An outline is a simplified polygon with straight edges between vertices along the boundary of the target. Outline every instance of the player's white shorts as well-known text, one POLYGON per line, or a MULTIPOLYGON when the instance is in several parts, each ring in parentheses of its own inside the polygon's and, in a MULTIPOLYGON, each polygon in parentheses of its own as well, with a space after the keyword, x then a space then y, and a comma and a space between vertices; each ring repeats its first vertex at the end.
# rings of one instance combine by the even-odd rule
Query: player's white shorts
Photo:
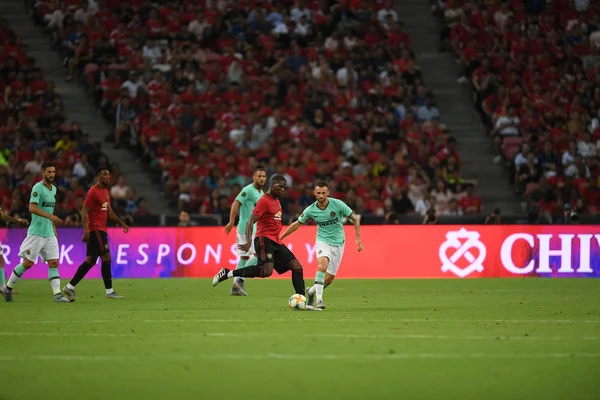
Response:
POLYGON ((332 246, 323 242, 316 241, 316 254, 317 258, 322 257, 326 257, 330 260, 327 269, 327 273, 335 276, 337 272, 341 263, 344 251, 344 245, 340 246, 332 246))
POLYGON ((50 260, 59 260, 59 249, 57 237, 43 237, 35 235, 28 235, 22 243, 19 252, 19 257, 27 259, 35 263, 38 255, 43 262, 50 260))
MULTIPOLYGON (((250 249, 246 252, 239 250, 236 245, 236 254, 241 257, 250 257, 255 254, 254 240, 253 236, 251 243, 250 249)), ((246 242, 246 235, 239 230, 237 230, 236 233, 236 244, 238 245, 247 243, 246 242)))

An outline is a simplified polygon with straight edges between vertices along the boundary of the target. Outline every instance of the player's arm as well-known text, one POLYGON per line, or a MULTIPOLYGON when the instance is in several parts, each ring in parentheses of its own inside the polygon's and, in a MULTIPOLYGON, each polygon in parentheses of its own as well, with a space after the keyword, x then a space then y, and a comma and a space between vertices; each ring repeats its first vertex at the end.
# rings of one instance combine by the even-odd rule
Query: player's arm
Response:
POLYGON ((280 236, 280 240, 282 240, 286 237, 290 235, 300 228, 301 225, 303 224, 310 218, 307 210, 305 209, 303 213, 298 217, 297 221, 296 221, 289 226, 288 227, 284 233, 280 236))
MULTIPOLYGON (((89 217, 88 212, 89 214, 89 209, 86 204, 86 202, 84 202, 81 212, 81 218, 82 224, 84 231, 84 233, 82 241, 86 244, 89 238, 89 217)), ((88 199, 89 195, 86 197, 86 201, 88 199)))
POLYGON ((284 240, 285 238, 293 233, 297 230, 299 229, 302 224, 297 220, 290 225, 288 227, 284 233, 280 236, 280 240, 284 240))
POLYGON ((225 234, 229 234, 233 227, 235 223, 235 220, 239 212, 240 207, 241 203, 238 199, 235 199, 232 204, 230 210, 229 221, 225 228, 225 234))
POLYGON ((248 241, 252 240, 252 236, 254 223, 258 220, 258 216, 253 212, 247 222, 245 229, 245 236, 247 241, 246 245, 247 244, 251 243, 248 241))
POLYGON ((1 209, 0 210, 0 219, 7 222, 11 224, 17 224, 28 225, 29 223, 26 219, 13 217, 7 214, 1 209))
POLYGON ((112 207, 109 203, 108 210, 108 216, 110 219, 118 224, 122 227, 125 233, 127 233, 129 229, 129 228, 122 219, 117 216, 112 209, 112 207))
POLYGON ((361 241, 360 226, 360 218, 354 213, 350 207, 345 204, 346 203, 341 202, 342 204, 342 211, 343 215, 347 216, 347 218, 353 222, 355 230, 356 239, 356 243, 358 247, 358 251, 360 252, 364 249, 361 241))
POLYGON ((49 219, 54 224, 61 224, 62 220, 58 217, 56 215, 50 214, 44 211, 39 208, 37 203, 34 203, 30 202, 29 207, 29 212, 32 214, 45 218, 49 219))

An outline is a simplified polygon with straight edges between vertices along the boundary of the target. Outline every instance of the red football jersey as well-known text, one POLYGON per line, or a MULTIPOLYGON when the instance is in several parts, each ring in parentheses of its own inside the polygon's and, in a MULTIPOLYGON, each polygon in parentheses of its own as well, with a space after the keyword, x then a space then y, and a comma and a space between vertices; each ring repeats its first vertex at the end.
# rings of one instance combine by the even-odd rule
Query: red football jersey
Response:
POLYGON ((252 213, 258 217, 256 237, 263 236, 277 243, 281 243, 279 237, 282 227, 282 208, 279 200, 273 197, 266 192, 258 201, 252 213))
POLYGON ((107 218, 111 200, 109 190, 100 188, 98 185, 94 185, 89 190, 83 203, 84 207, 88 208, 88 227, 89 231, 100 231, 107 232, 107 218))

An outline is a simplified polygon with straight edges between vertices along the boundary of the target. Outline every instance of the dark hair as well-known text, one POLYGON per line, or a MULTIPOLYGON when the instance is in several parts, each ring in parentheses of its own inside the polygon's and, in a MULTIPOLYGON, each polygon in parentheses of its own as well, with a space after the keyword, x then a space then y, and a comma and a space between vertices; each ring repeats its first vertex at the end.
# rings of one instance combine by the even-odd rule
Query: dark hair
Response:
POLYGON ((315 183, 315 187, 321 187, 328 188, 328 184, 324 181, 318 181, 315 183))
POLYGON ((280 183, 287 183, 287 181, 283 175, 276 174, 278 175, 274 175, 271 179, 271 184, 280 183))
POLYGON ((266 169, 264 167, 260 166, 255 169, 255 173, 258 172, 266 172, 266 169))
POLYGON ((95 172, 95 176, 99 176, 102 172, 102 171, 106 170, 110 172, 108 168, 104 166, 105 167, 98 167, 95 172))
POLYGON ((44 171, 49 168, 54 167, 55 167, 55 165, 54 163, 50 161, 47 161, 43 163, 42 164, 41 168, 43 172, 44 171))

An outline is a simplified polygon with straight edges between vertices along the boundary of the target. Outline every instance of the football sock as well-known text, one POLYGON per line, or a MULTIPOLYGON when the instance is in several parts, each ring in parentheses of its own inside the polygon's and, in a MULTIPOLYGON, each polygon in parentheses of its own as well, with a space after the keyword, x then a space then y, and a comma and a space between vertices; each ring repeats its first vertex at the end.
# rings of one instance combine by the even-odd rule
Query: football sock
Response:
MULTIPOLYGON (((105 289, 110 289, 112 293, 112 276, 111 265, 111 261, 104 261, 103 259, 101 267, 101 273, 103 281, 104 281, 105 289)), ((106 292, 109 293, 111 292, 106 292)))
POLYGON ((4 286, 6 282, 5 281, 5 274, 4 267, 0 267, 0 287, 4 286))
POLYGON ((59 273, 57 268, 49 268, 48 271, 48 277, 54 295, 61 293, 60 286, 60 280, 59 273))
POLYGON ((17 282, 22 276, 25 273, 26 269, 21 263, 16 266, 11 275, 6 285, 8 289, 12 289, 17 282))
POLYGON ((255 266, 246 267, 241 269, 237 269, 233 271, 229 271, 228 276, 228 278, 233 277, 245 277, 249 278, 258 277, 264 277, 264 274, 261 266, 259 266, 255 265, 255 266))
POLYGON ((84 261, 78 268, 75 274, 67 286, 68 288, 73 289, 85 276, 90 270, 93 266, 86 261, 84 261), (71 285, 71 287, 68 286, 71 285))
POLYGON ((305 295, 305 283, 303 275, 303 270, 301 269, 299 270, 292 270, 292 282, 295 290, 297 294, 305 295))
POLYGON ((246 267, 256 266, 258 262, 257 258, 255 257, 250 258, 252 259, 246 260, 245 268, 246 267))
MULTIPOLYGON (((240 258, 239 262, 238 263, 235 268, 236 270, 244 268, 248 265, 249 260, 247 259, 240 258)), ((242 282, 245 280, 241 277, 236 277, 236 281, 240 281, 242 282)))
POLYGON ((240 258, 239 262, 237 264, 235 270, 244 268, 249 260, 248 259, 244 259, 240 258))
POLYGON ((324 284, 325 276, 325 272, 319 271, 316 272, 315 281, 315 285, 313 286, 316 296, 316 298, 317 302, 318 302, 322 301, 323 295, 324 284))

